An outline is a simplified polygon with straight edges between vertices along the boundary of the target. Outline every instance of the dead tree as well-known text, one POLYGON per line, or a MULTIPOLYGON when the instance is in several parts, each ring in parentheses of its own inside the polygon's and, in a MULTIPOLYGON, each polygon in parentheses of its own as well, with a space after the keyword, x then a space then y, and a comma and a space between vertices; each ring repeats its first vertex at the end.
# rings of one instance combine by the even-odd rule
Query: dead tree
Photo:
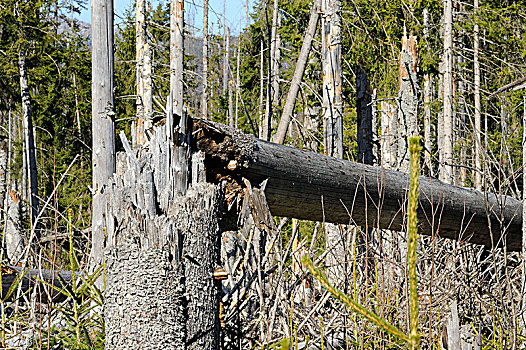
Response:
POLYGON ((92 7, 92 130, 93 145, 92 150, 93 193, 92 216, 92 240, 91 259, 94 266, 101 265, 103 261, 104 228, 103 205, 101 201, 102 188, 115 171, 115 137, 113 88, 114 84, 113 21, 113 0, 92 0, 92 7))
POLYGON ((373 136, 376 132, 373 127, 372 92, 367 75, 362 67, 358 66, 356 73, 356 100, 357 122, 358 157, 358 162, 371 165, 374 164, 373 145, 373 136))
POLYGON ((407 36, 404 28, 404 34, 402 40, 402 47, 399 60, 399 70, 398 123, 398 139, 397 156, 399 164, 399 170, 409 172, 409 160, 408 141, 409 137, 419 135, 417 118, 418 114, 418 100, 419 90, 416 71, 417 63, 417 46, 416 37, 412 36, 407 36))
POLYGON ((202 78, 202 85, 201 110, 201 114, 203 119, 208 119, 208 18, 209 2, 208 0, 204 0, 203 9, 203 37, 202 60, 203 65, 202 78))
POLYGON ((479 55, 480 43, 480 29, 477 20, 477 12, 479 9, 479 0, 474 0, 474 6, 473 11, 475 12, 475 16, 473 50, 473 61, 474 83, 474 156, 474 187, 480 191, 482 188, 482 164, 481 159, 482 155, 481 124, 481 98, 480 83, 481 75, 479 55))
MULTIPOLYGON (((409 179, 407 173, 352 162, 272 143, 265 142, 220 125, 201 122, 196 122, 194 127, 197 132, 196 147, 206 153, 205 165, 209 179, 229 177, 239 183, 242 176, 255 184, 268 178, 265 193, 272 215, 309 220, 358 225, 400 231, 404 229, 404 213, 401 209, 406 200, 409 179)), ((422 176, 420 182, 419 210, 418 215, 419 229, 422 234, 437 234, 443 237, 465 241, 492 247, 506 245, 509 251, 520 251, 522 239, 522 203, 510 196, 502 196, 447 184, 436 179, 422 176)))
POLYGON ((293 113, 296 100, 307 63, 312 45, 312 41, 316 32, 317 25, 319 17, 320 4, 321 0, 314 0, 313 6, 311 12, 308 26, 305 33, 303 43, 299 54, 294 73, 290 86, 281 118, 274 138, 274 142, 283 144, 293 113))
MULTIPOLYGON (((29 194, 26 198, 28 202, 31 221, 31 226, 34 230, 37 224, 37 220, 39 207, 38 186, 37 174, 36 153, 31 107, 31 97, 30 95, 25 56, 25 52, 23 49, 19 51, 18 60, 22 106, 23 141, 26 166, 26 173, 22 175, 27 179, 27 183, 29 187, 29 194)), ((38 238, 38 230, 35 231, 38 238)))
POLYGON ((453 39, 452 16, 452 0, 444 0, 444 32, 443 40, 444 44, 443 63, 444 70, 443 81, 443 116, 444 120, 443 125, 443 140, 439 141, 443 149, 443 160, 444 164, 441 168, 440 179, 449 183, 453 183, 454 179, 453 166, 453 141, 454 143, 453 132, 454 119, 453 112, 453 39))

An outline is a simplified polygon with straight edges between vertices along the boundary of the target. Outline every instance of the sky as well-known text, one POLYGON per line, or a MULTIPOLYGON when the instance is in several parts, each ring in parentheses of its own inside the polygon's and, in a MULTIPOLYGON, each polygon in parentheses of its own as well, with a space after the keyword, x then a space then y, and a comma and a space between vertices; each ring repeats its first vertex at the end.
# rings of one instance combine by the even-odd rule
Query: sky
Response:
MULTIPOLYGON (((209 0, 209 29, 217 32, 224 13, 227 25, 231 28, 231 34, 239 33, 240 29, 246 27, 246 0, 209 0)), ((187 24, 197 30, 202 29, 203 11, 203 0, 187 0, 185 3, 185 19, 187 24)), ((134 0, 114 0, 115 23, 117 24, 122 21, 121 19, 126 9, 131 7, 134 0)), ((77 18, 85 22, 91 23, 91 12, 89 0, 86 7, 77 18)), ((151 0, 152 6, 157 6, 160 0, 151 0)), ((249 0, 250 9, 254 0, 249 0)), ((164 0, 167 2, 170 0, 164 0)))

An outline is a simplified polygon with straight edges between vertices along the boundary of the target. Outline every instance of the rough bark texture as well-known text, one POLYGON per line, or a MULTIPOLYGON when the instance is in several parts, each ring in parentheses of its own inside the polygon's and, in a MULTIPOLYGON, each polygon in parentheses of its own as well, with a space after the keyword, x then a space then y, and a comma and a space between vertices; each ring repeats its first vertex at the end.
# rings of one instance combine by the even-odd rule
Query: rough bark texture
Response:
POLYGON ((187 192, 185 200, 175 204, 170 213, 177 218, 184 236, 183 251, 185 270, 186 295, 188 299, 187 342, 191 348, 200 349, 219 349, 219 315, 217 311, 219 306, 219 289, 215 284, 213 277, 214 270, 219 265, 219 238, 221 234, 219 223, 222 207, 222 192, 218 186, 210 184, 201 183, 195 185, 187 192))
POLYGON ((203 36, 202 59, 203 66, 202 75, 202 85, 201 110, 201 114, 203 119, 208 119, 208 18, 209 2, 208 0, 204 0, 203 9, 203 36))
MULTIPOLYGON (((404 229, 404 215, 401 209, 406 200, 409 177, 404 173, 337 159, 294 148, 257 140, 225 126, 197 121, 195 127, 198 131, 197 147, 207 154, 207 177, 220 179, 229 174, 233 179, 244 177, 255 183, 269 178, 265 191, 271 213, 275 216, 280 216, 319 221, 352 224, 389 229, 399 231, 404 229)), ((520 201, 510 197, 484 193, 472 189, 449 185, 433 178, 421 177, 418 215, 420 232, 424 234, 437 234, 444 237, 458 239, 488 246, 499 246, 506 244, 509 250, 520 250, 522 237, 522 206, 520 201), (506 235, 501 235, 503 229, 506 235)))
POLYGON ((322 10, 324 14, 322 29, 322 58, 323 80, 323 111, 325 151, 327 155, 338 158, 343 158, 343 126, 342 117, 343 113, 342 90, 342 66, 341 43, 341 0, 322 0, 322 10))
MULTIPOLYGON (((29 91, 29 87, 25 57, 25 53, 22 49, 18 56, 19 73, 20 77, 20 83, 22 106, 22 119, 24 140, 24 146, 27 168, 27 173, 22 175, 27 178, 27 183, 29 187, 29 193, 26 199, 28 202, 32 227, 34 228, 38 214, 39 207, 38 186, 37 175, 36 152, 31 107, 31 97, 29 91)), ((35 231, 37 235, 38 238, 38 231, 35 231)))
POLYGON ((315 0, 311 12, 308 26, 305 33, 301 49, 298 58, 293 76, 283 111, 274 140, 275 143, 283 144, 285 139, 292 116, 296 100, 307 63, 312 45, 312 41, 315 34, 319 17, 320 0, 315 0))
POLYGON ((184 0, 171 0, 170 15, 170 90, 172 94, 173 105, 173 109, 177 122, 182 118, 184 109, 183 104, 183 93, 184 89, 183 76, 184 36, 184 0))
MULTIPOLYGON (((482 189, 482 164, 481 159, 482 155, 481 124, 481 97, 480 84, 481 74, 479 57, 480 41, 480 30, 476 18, 475 21, 474 27, 473 56, 474 82, 474 124, 473 128, 474 138, 474 187, 480 190, 482 189)), ((479 8, 479 0, 474 0, 474 9, 475 15, 479 8)))
POLYGON ((399 73, 398 120, 399 136, 398 140, 397 155, 399 165, 398 170, 409 172, 409 162, 408 137, 419 135, 417 118, 418 114, 418 87, 416 67, 417 67, 417 46, 416 37, 413 36, 407 37, 405 31, 402 40, 402 48, 399 61, 399 73))
MULTIPOLYGON (((430 105, 432 97, 432 90, 431 77, 427 72, 424 76, 424 107, 423 105, 424 113, 424 165, 427 171, 428 176, 432 176, 434 175, 432 163, 432 157, 431 150, 432 152, 431 115, 431 107, 430 105)), ((424 39, 426 42, 425 46, 426 50, 430 50, 428 42, 430 25, 429 22, 429 10, 425 7, 423 12, 424 32, 424 39)))
POLYGON ((5 224, 3 221, 5 217, 4 213, 6 208, 7 198, 6 199, 7 183, 8 159, 8 145, 7 140, 0 138, 0 230, 4 230, 5 224))
POLYGON ((380 165, 385 168, 390 169, 395 169, 397 164, 396 156, 397 152, 397 144, 396 140, 397 136, 397 122, 396 115, 397 117, 396 107, 386 101, 381 101, 380 114, 381 119, 380 126, 381 131, 380 142, 381 160, 380 165))
POLYGON ((94 266, 102 265, 104 237, 103 229, 104 223, 101 196, 101 189, 115 171, 115 136, 113 90, 114 83, 113 36, 113 2, 105 0, 92 0, 92 7, 92 130, 92 144, 93 188, 92 241, 91 259, 94 266))
POLYGON ((444 66, 443 87, 443 116, 444 120, 443 125, 443 142, 440 143, 443 150, 443 159, 444 165, 440 174, 440 179, 448 183, 453 183, 454 177, 452 163, 453 165, 453 124, 454 126, 453 115, 453 43, 452 12, 452 0, 444 0, 444 45, 443 62, 444 66))

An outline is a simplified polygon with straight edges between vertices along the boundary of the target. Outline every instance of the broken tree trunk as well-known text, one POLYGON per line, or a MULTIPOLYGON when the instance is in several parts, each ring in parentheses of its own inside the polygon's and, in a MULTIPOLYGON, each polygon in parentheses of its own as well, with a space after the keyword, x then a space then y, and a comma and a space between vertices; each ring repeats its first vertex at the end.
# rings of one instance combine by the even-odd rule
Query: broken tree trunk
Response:
POLYGON ((305 70, 312 45, 312 41, 316 31, 319 15, 320 0, 315 0, 312 7, 308 26, 305 34, 304 39, 296 65, 294 73, 281 118, 278 127, 277 131, 274 137, 274 142, 281 144, 283 144, 285 139, 292 116, 296 99, 299 91, 300 86, 305 70))
MULTIPOLYGON (((401 209, 407 198, 409 176, 405 173, 338 159, 310 152, 259 140, 222 125, 196 120, 194 129, 197 134, 196 144, 207 156, 205 163, 208 178, 224 179, 229 178, 234 181, 243 177, 256 184, 268 178, 265 192, 271 213, 275 216, 366 226, 400 231, 404 229, 404 214, 401 209)), ((522 204, 510 196, 502 196, 447 184, 433 178, 421 177, 418 218, 420 233, 429 235, 434 234, 453 239, 458 239, 490 247, 506 245, 509 250, 520 250, 522 237, 522 204)))

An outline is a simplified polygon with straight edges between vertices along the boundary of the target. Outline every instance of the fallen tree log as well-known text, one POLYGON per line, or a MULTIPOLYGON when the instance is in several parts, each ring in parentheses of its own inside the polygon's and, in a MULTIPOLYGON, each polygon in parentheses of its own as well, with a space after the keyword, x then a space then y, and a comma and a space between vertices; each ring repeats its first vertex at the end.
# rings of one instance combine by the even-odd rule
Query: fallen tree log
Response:
MULTIPOLYGON (((37 302, 48 303, 50 300, 54 302, 60 302, 66 300, 67 296, 59 291, 70 287, 72 282, 72 275, 70 271, 64 271, 40 269, 23 269, 20 267, 2 266, 1 278, 2 290, 1 299, 7 299, 12 300, 17 294, 16 290, 11 295, 7 295, 11 287, 20 288, 22 293, 26 293, 33 288, 37 288, 37 302)), ((77 272, 77 276, 81 277, 77 272)))
MULTIPOLYGON (((243 178, 247 178, 253 185, 267 180, 265 191, 271 215, 309 220, 348 224, 399 231, 403 231, 405 226, 404 210, 407 198, 409 178, 408 174, 377 167, 341 160, 315 153, 260 140, 224 125, 201 120, 194 120, 195 147, 206 154, 205 163, 208 181, 227 180, 227 190, 241 192, 243 178)), ((419 212, 419 229, 422 234, 439 236, 494 247, 506 246, 508 250, 517 251, 521 249, 522 235, 522 203, 510 196, 502 196, 447 184, 436 179, 422 176, 420 182, 419 212)))

